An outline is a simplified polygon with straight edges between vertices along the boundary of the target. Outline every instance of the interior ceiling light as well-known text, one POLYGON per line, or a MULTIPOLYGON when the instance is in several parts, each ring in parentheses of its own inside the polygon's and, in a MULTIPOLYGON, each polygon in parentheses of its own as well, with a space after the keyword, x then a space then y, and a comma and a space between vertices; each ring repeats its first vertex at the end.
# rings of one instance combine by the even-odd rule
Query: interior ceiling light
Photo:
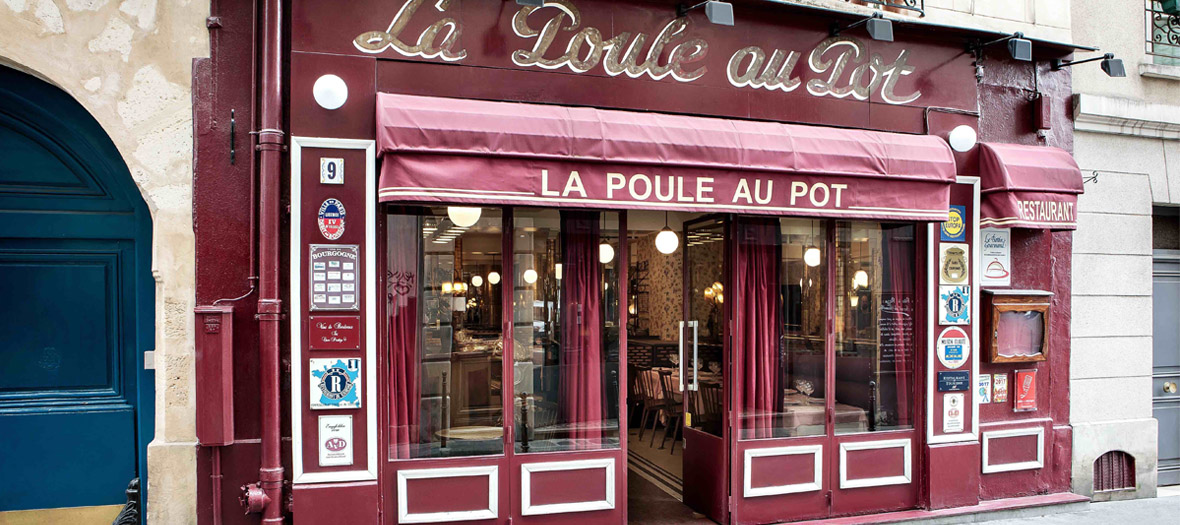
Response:
POLYGON ((841 27, 838 22, 833 22, 830 28, 830 36, 834 37, 847 30, 853 29, 862 25, 866 25, 866 31, 873 40, 888 42, 894 41, 892 22, 884 17, 879 11, 870 16, 846 26, 841 27))
POLYGON ((1009 54, 1013 59, 1021 61, 1032 61, 1032 44, 1030 40, 1024 38, 1023 32, 1016 32, 1011 35, 991 41, 974 45, 971 50, 978 55, 984 48, 996 44, 1006 42, 1009 54))
POLYGON ((1105 55, 1098 57, 1076 61, 1064 61, 1060 59, 1052 59, 1051 64, 1052 70, 1058 70, 1078 64, 1086 63, 1101 60, 1101 69, 1110 77, 1121 78, 1126 76, 1125 68, 1122 60, 1117 58, 1111 53, 1106 53, 1105 55))
POLYGON ((535 270, 530 268, 524 271, 522 276, 524 281, 528 284, 535 284, 538 278, 538 274, 535 270))
POLYGON ((603 241, 599 246, 599 259, 602 264, 609 264, 615 258, 615 251, 611 245, 607 242, 603 241))
POLYGON ((481 209, 477 207, 448 206, 447 211, 448 216, 454 225, 464 228, 474 225, 479 219, 481 215, 481 209))
POLYGON ((500 283, 501 277, 498 272, 493 271, 488 274, 488 281, 491 285, 495 285, 500 283))
POLYGON ((562 263, 557 263, 554 268, 555 278, 558 280, 562 280, 563 276, 563 267, 562 263))
POLYGON ((665 226, 657 235, 655 239, 655 244, 658 251, 666 255, 671 254, 676 251, 679 244, 679 239, 677 235, 668 225, 668 212, 665 212, 665 226))
POLYGON ((471 282, 473 286, 477 287, 477 288, 482 286, 484 282, 483 277, 478 275, 476 275, 471 278, 471 282))
POLYGON ((732 4, 727 2, 715 1, 704 1, 694 5, 682 4, 677 4, 677 18, 686 16, 688 12, 704 6, 707 19, 712 23, 717 25, 734 26, 734 17, 732 4))
POLYGON ((821 262, 821 253, 818 247, 811 245, 804 250, 803 259, 806 265, 810 267, 817 267, 821 262))
POLYGON ((866 271, 862 269, 863 270, 857 270, 854 274, 854 288, 858 287, 861 288, 867 288, 869 283, 868 275, 866 271))

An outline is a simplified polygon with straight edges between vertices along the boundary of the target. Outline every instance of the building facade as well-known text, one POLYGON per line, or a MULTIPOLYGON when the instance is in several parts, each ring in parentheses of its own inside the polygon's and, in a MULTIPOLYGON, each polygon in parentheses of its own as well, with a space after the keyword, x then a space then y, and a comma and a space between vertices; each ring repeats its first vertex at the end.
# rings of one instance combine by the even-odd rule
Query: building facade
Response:
POLYGON ((1127 78, 1109 78, 1097 67, 1074 67, 1075 156, 1087 178, 1086 195, 1079 200, 1079 230, 1074 247, 1075 311, 1072 416, 1074 428, 1074 491, 1097 498, 1152 497, 1157 485, 1180 483, 1180 421, 1177 417, 1179 398, 1173 393, 1180 350, 1177 334, 1176 238, 1180 183, 1176 164, 1180 148, 1177 131, 1180 77, 1177 73, 1177 19, 1160 1, 1120 2, 1115 5, 1074 1, 1074 39, 1083 39, 1126 60, 1127 78), (1103 456, 1113 452, 1130 454, 1135 482, 1104 487, 1103 456), (1109 392, 1119 392, 1121 403, 1109 404, 1109 392))
POLYGON ((193 523, 197 515, 192 322, 194 263, 191 185, 193 148, 192 62, 210 53, 206 25, 209 3, 99 0, 10 0, 0 3, 0 147, 6 160, 0 171, 0 210, 6 226, 0 228, 1 294, 8 298, 0 328, 0 442, 6 450, 0 471, 0 523, 109 523, 125 507, 128 489, 146 496, 147 518, 153 523, 193 523), (142 486, 128 488, 132 479, 147 480, 142 486))
POLYGON ((1071 72, 1050 65, 1093 49, 1072 44, 1067 2, 712 2, 689 11, 665 3, 558 0, 542 2, 265 2, 256 6, 216 4, 210 18, 212 58, 197 63, 195 174, 197 508, 201 522, 244 523, 642 522, 645 508, 628 497, 649 485, 719 523, 762 523, 900 511, 934 511, 1014 498, 1022 505, 1070 504, 1073 472, 1071 278, 1081 172, 1072 157, 1071 72))

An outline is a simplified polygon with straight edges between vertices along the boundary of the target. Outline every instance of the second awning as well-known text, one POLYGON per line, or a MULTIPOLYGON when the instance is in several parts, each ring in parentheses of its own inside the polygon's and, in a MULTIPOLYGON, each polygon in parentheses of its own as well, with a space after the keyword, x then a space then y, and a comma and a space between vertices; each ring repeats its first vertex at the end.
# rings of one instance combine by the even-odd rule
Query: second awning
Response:
POLYGON ((1076 229, 1076 213, 1077 195, 1083 193, 1083 183, 1080 170, 1071 155, 1062 149, 1052 147, 1009 144, 981 143, 980 148, 981 195, 980 225, 984 227, 1068 230, 1076 229))
POLYGON ((390 94, 381 93, 377 105, 377 144, 382 163, 379 194, 382 201, 672 210, 926 221, 946 221, 950 186, 955 177, 954 158, 947 144, 938 137, 638 112, 390 94))

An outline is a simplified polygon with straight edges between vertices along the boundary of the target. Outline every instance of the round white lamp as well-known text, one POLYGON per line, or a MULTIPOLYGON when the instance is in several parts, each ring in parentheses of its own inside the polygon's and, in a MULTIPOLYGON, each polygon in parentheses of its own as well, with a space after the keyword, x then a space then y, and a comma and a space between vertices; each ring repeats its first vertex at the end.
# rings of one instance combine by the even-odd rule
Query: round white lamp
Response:
POLYGON ((501 278, 498 272, 493 271, 488 274, 488 281, 491 285, 495 285, 500 283, 501 278))
POLYGON ((969 151, 977 145, 977 133, 975 129, 967 125, 960 125, 951 130, 948 137, 948 142, 953 150, 961 153, 969 151))
POLYGON ((679 239, 676 233, 666 226, 665 228, 658 233, 655 239, 655 243, 657 250, 664 254, 670 254, 676 251, 679 244, 679 239))
POLYGON ((477 207, 448 206, 447 210, 448 216, 454 225, 463 228, 469 227, 475 224, 479 219, 481 215, 481 209, 477 207))
POLYGON ((599 247, 599 259, 602 264, 608 264, 614 259, 615 255, 615 251, 611 245, 606 242, 602 242, 599 247))
POLYGON ((806 247, 803 255, 803 259, 806 265, 810 267, 815 267, 819 265, 821 261, 821 252, 815 245, 806 247))
POLYGON ((867 271, 863 270, 857 270, 854 274, 854 286, 861 288, 867 288, 869 283, 867 271))
POLYGON ((523 272, 522 277, 527 284, 533 284, 537 281, 538 277, 538 273, 533 269, 528 269, 523 272))
POLYGON ((477 287, 477 288, 482 286, 485 280, 481 277, 483 276, 476 275, 471 278, 471 282, 473 286, 477 287))
POLYGON ((348 95, 348 88, 344 81, 339 77, 333 74, 328 74, 320 77, 316 80, 313 86, 313 96, 316 102, 325 109, 330 110, 334 110, 340 108, 347 101, 348 95))

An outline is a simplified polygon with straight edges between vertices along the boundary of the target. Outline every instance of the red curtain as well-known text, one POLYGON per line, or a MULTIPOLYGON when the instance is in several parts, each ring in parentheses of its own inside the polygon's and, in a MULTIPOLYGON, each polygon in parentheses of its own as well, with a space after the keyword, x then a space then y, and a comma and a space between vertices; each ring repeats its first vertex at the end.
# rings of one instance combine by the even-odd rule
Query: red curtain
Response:
POLYGON ((387 258, 388 263, 386 288, 387 336, 390 365, 390 453, 393 458, 402 459, 411 457, 411 445, 418 443, 420 401, 418 357, 418 310, 420 282, 418 267, 420 260, 420 249, 406 249, 407 246, 419 246, 420 238, 419 218, 411 216, 392 216, 389 223, 387 258))
POLYGON ((911 396, 914 343, 914 301, 915 293, 914 271, 914 231, 912 226, 884 227, 883 242, 888 273, 888 290, 885 294, 885 299, 892 299, 893 308, 882 311, 881 315, 893 319, 882 319, 882 325, 896 328, 883 336, 883 348, 892 348, 894 365, 898 421, 896 425, 903 426, 910 425, 911 396))
POLYGON ((604 385, 603 348, 601 333, 601 312, 602 282, 599 255, 600 232, 598 212, 564 211, 562 215, 561 240, 563 272, 561 306, 560 397, 559 413, 563 422, 570 425, 572 438, 578 448, 597 448, 602 438, 601 422, 604 418, 604 385))
POLYGON ((776 426, 775 415, 781 412, 782 402, 779 332, 781 327, 780 310, 780 230, 778 220, 770 218, 744 218, 737 223, 737 248, 733 269, 734 285, 737 300, 733 314, 736 326, 734 349, 739 365, 741 376, 735 384, 739 386, 743 425, 747 436, 755 439, 772 437, 776 426))

